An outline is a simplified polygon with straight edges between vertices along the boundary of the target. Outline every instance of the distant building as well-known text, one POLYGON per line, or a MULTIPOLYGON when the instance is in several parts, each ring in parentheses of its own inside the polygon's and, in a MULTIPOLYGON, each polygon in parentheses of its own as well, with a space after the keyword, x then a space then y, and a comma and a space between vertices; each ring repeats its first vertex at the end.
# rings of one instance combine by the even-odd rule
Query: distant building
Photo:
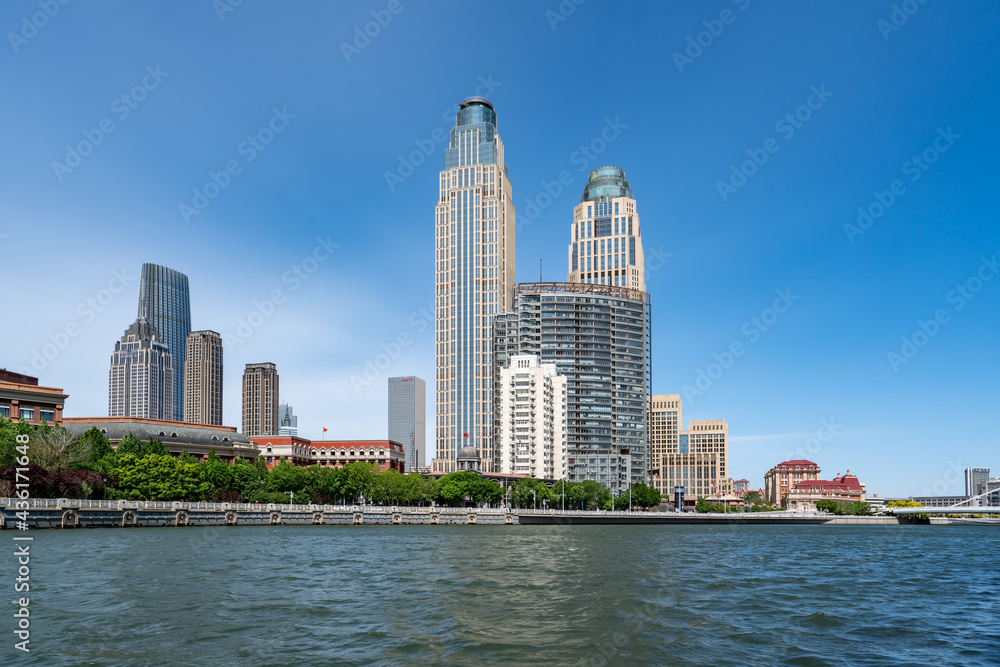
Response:
POLYGON ((986 492, 985 484, 990 478, 990 468, 970 467, 965 470, 965 488, 966 496, 977 496, 986 492))
POLYGON ((297 421, 297 416, 294 414, 292 405, 287 404, 279 404, 278 431, 278 435, 287 436, 298 436, 297 421))
POLYGON ((341 467, 348 463, 362 462, 377 465, 381 471, 392 470, 405 473, 405 452, 401 443, 390 440, 311 440, 294 436, 269 436, 263 435, 249 437, 260 454, 264 459, 268 468, 272 468, 283 459, 296 466, 304 466, 341 467))
POLYGON ((426 440, 426 385, 423 379, 413 376, 388 378, 388 435, 389 439, 403 444, 406 455, 406 466, 409 471, 423 466, 426 440))
POLYGON ((983 485, 983 493, 989 494, 982 498, 981 506, 996 507, 1000 507, 1000 478, 990 478, 983 485))
POLYGON ((652 395, 649 402, 650 431, 651 485, 665 495, 673 494, 678 487, 684 487, 684 505, 693 506, 699 498, 706 498, 710 496, 724 496, 733 492, 728 475, 728 426, 724 420, 692 420, 687 430, 683 430, 682 402, 679 394, 652 395))
POLYGON ((156 329, 147 319, 140 316, 125 332, 112 353, 109 377, 109 416, 179 421, 173 402, 175 398, 174 385, 176 378, 172 354, 156 329))
POLYGON ((750 490, 750 484, 749 480, 745 479, 741 479, 737 480, 731 480, 732 489, 733 493, 739 494, 750 490))
POLYGON ((566 429, 567 395, 566 377, 558 374, 554 363, 539 364, 537 355, 514 355, 510 359, 507 367, 501 369, 499 386, 497 390, 500 399, 498 440, 500 453, 500 473, 519 474, 540 479, 560 480, 567 477, 566 429))
POLYGON ((248 437, 263 435, 277 435, 279 426, 279 378, 275 364, 268 362, 247 364, 243 376, 242 409, 242 433, 248 437))
POLYGON ((223 421, 223 352, 221 336, 217 332, 206 330, 192 332, 188 337, 186 343, 186 363, 184 369, 184 421, 192 423, 222 425, 223 421))
POLYGON ((63 420, 62 414, 65 401, 68 396, 59 388, 39 386, 38 378, 18 373, 0 369, 0 416, 7 418, 14 422, 26 421, 34 425, 40 425, 43 421, 49 424, 60 424, 63 420))
POLYGON ((818 480, 821 471, 819 466, 815 463, 807 460, 790 460, 779 463, 765 474, 765 495, 764 500, 776 506, 783 506, 785 496, 801 481, 818 480))
POLYGON ((815 510, 817 502, 821 500, 833 500, 839 502, 865 502, 865 485, 858 480, 857 476, 851 474, 849 470, 843 475, 838 475, 832 480, 809 479, 797 482, 784 498, 783 506, 790 510, 815 510))
POLYGON ((176 421, 184 421, 184 374, 187 338, 191 331, 190 302, 188 277, 179 271, 151 263, 144 263, 141 270, 139 291, 138 318, 147 320, 158 333, 171 355, 173 367, 172 393, 172 414, 164 417, 176 421))
POLYGON ((911 501, 919 503, 925 507, 932 508, 949 508, 953 507, 965 509, 978 507, 982 506, 982 499, 970 500, 969 496, 917 496, 908 498, 911 501))
POLYGON ((176 456, 186 452, 201 460, 206 459, 213 448, 222 461, 230 462, 236 457, 255 460, 258 453, 248 438, 237 432, 236 427, 178 422, 170 420, 147 419, 130 417, 108 417, 88 418, 64 418, 63 427, 75 436, 80 436, 92 428, 97 428, 109 441, 112 447, 117 448, 123 438, 131 434, 145 444, 151 439, 159 439, 170 453, 176 456))

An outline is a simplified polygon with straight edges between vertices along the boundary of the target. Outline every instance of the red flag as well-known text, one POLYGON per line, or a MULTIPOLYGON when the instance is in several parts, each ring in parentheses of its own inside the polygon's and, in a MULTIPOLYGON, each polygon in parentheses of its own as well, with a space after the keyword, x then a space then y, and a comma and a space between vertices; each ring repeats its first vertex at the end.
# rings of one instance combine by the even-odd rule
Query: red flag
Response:
POLYGON ((468 433, 467 433, 463 434, 464 439, 469 437, 468 433))
POLYGON ((325 427, 323 427, 323 433, 326 433, 328 429, 325 427))

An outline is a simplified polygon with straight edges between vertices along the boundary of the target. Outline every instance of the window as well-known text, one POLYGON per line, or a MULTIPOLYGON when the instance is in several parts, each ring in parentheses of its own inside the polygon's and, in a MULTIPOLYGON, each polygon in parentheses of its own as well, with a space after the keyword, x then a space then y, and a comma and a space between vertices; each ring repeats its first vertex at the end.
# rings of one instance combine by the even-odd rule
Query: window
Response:
POLYGON ((10 415, 10 405, 0 405, 0 415, 8 419, 10 415))
POLYGON ((20 408, 19 413, 20 419, 25 420, 32 420, 34 417, 34 408, 20 408))
POLYGON ((48 409, 41 409, 40 411, 41 419, 45 420, 46 422, 50 424, 54 422, 54 410, 48 409))

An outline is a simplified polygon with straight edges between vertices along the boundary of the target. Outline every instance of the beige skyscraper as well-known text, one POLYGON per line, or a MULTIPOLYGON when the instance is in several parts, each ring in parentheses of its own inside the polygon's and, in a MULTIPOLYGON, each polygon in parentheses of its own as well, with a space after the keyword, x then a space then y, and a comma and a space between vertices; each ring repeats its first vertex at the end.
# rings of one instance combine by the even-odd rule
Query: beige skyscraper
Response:
POLYGON ((223 350, 220 333, 208 330, 190 332, 186 341, 186 361, 184 371, 184 421, 205 424, 222 425, 223 393, 223 350))
POLYGON ((242 412, 242 433, 248 437, 271 435, 277 435, 279 427, 279 379, 275 364, 267 363, 247 364, 243 375, 242 412))
POLYGON ((568 282, 618 286, 645 291, 644 258, 640 228, 635 199, 622 169, 606 165, 591 172, 579 204, 575 207, 569 249, 569 267, 568 282))
POLYGON ((109 376, 109 417, 135 417, 166 420, 174 420, 173 400, 174 396, 173 384, 175 377, 172 356, 168 347, 157 330, 146 318, 140 317, 125 331, 120 341, 116 342, 111 362, 109 376))
POLYGON ((682 402, 679 394, 650 396, 650 425, 652 485, 666 495, 672 495, 675 487, 683 486, 685 490, 685 502, 691 506, 699 498, 715 494, 730 492, 728 462, 728 426, 724 420, 692 420, 687 431, 682 428, 682 402))
POLYGON ((483 472, 496 470, 496 450, 493 435, 493 392, 492 323, 495 315, 510 308, 513 302, 515 255, 515 215, 502 142, 497 132, 497 118, 491 102, 481 98, 470 98, 461 103, 445 154, 445 169, 440 172, 439 197, 435 212, 436 248, 436 293, 435 456, 431 463, 433 470, 455 471, 458 452, 468 443, 479 449, 483 472))

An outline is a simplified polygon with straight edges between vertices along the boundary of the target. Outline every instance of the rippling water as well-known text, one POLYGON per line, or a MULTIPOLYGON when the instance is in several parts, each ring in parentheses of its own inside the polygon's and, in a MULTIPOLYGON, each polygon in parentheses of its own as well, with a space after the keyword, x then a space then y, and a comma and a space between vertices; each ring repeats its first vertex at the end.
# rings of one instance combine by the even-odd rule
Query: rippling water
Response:
MULTIPOLYGON (((0 654, 2 664, 93 665, 565 664, 773 665, 1000 665, 1000 528, 961 526, 854 527, 850 526, 646 526, 423 526, 162 528, 33 532, 32 555, 32 649, 30 657, 14 650, 9 615, 0 654)), ((13 548, 4 547, 4 574, 14 581, 13 548)))

